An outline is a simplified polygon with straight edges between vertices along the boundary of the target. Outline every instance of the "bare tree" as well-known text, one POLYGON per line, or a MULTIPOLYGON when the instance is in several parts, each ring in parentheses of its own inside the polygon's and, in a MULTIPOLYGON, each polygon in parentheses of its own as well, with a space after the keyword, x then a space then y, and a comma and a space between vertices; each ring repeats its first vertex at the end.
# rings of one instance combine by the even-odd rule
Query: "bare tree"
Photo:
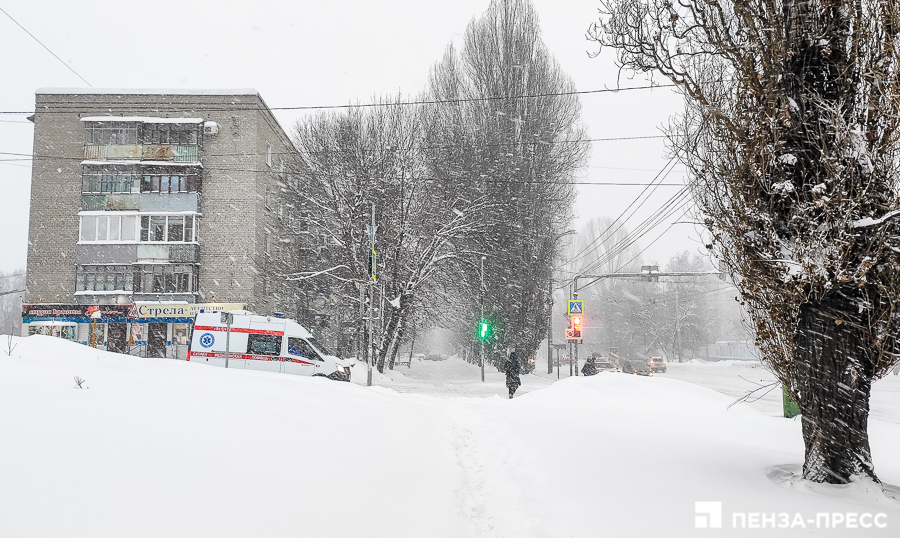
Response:
POLYGON ((618 50, 618 62, 623 69, 661 74, 679 87, 686 100, 686 112, 671 128, 670 143, 692 173, 692 190, 710 234, 710 246, 735 276, 765 361, 800 404, 805 448, 804 478, 817 482, 844 483, 859 475, 876 478, 866 433, 871 383, 885 374, 898 357, 897 331, 900 320, 900 243, 898 239, 898 155, 900 67, 898 3, 875 0, 780 0, 603 0, 600 21, 589 30, 589 37, 618 50))
POLYGON ((327 266, 319 270, 287 273, 284 278, 301 282, 311 278, 328 279, 349 298, 372 280, 368 263, 370 247, 366 229, 374 205, 378 256, 376 271, 378 287, 387 304, 379 330, 375 361, 380 372, 391 367, 402 342, 415 305, 435 301, 429 294, 441 288, 427 285, 466 248, 462 238, 475 235, 480 229, 478 215, 483 201, 462 195, 461 185, 436 180, 425 165, 422 127, 427 109, 403 106, 398 99, 382 101, 376 108, 322 114, 297 125, 294 138, 305 165, 298 173, 305 177, 296 190, 297 206, 306 208, 307 218, 326 236, 331 247, 327 266))

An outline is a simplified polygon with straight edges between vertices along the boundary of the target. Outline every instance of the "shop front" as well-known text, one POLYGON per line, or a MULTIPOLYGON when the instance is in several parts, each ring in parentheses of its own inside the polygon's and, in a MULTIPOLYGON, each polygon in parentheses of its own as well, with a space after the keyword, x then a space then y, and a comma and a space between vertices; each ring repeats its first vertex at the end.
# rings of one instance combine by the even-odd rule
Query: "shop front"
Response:
POLYGON ((95 347, 121 353, 129 353, 126 336, 131 321, 129 317, 132 305, 102 305, 24 304, 22 316, 22 336, 28 336, 37 334, 57 337, 95 347))
POLYGON ((198 312, 219 312, 244 309, 244 304, 236 303, 183 303, 161 302, 136 302, 131 310, 132 322, 131 328, 134 342, 140 342, 144 352, 142 356, 171 358, 185 361, 192 333, 194 318, 198 312))
POLYGON ((112 352, 157 358, 186 359, 194 318, 198 312, 218 312, 243 309, 245 304, 235 303, 193 303, 136 302, 132 305, 95 305, 23 304, 22 337, 38 334, 62 338, 112 352))

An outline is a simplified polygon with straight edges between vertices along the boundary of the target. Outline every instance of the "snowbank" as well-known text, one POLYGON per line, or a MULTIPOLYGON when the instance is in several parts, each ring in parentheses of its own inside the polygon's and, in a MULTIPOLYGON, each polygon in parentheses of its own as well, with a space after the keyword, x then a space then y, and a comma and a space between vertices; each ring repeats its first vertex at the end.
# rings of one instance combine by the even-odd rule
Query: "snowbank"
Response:
MULTIPOLYGON (((734 512, 840 513, 885 512, 888 528, 865 530, 866 536, 892 535, 900 525, 900 504, 878 492, 810 486, 790 478, 803 457, 799 422, 769 417, 741 404, 725 411, 732 399, 710 390, 661 376, 646 378, 616 374, 564 379, 513 399, 434 396, 280 374, 217 368, 187 362, 136 358, 102 352, 49 337, 33 336, 18 342, 12 358, 0 355, 0 536, 137 536, 544 537, 746 535, 753 530, 731 528, 734 512), (695 529, 696 501, 722 501, 723 529, 695 529), (88 389, 75 389, 75 375, 85 379, 88 389)), ((399 369, 381 380, 409 388, 424 383, 467 386, 478 368, 463 362, 442 361, 423 368, 399 369)), ((870 427, 875 467, 884 482, 900 484, 899 426, 875 420, 870 427)), ((816 529, 785 529, 785 536, 805 536, 816 529)), ((502 376, 495 372, 489 382, 500 384, 502 376)), ((769 528, 757 535, 778 535, 769 528)))

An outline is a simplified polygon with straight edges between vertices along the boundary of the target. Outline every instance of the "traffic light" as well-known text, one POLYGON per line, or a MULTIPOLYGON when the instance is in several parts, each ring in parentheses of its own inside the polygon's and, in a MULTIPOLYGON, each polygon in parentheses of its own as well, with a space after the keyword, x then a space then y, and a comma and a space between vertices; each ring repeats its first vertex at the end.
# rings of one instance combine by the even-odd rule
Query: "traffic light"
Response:
POLYGON ((485 321, 481 321, 479 328, 479 337, 481 340, 485 340, 489 337, 490 333, 490 324, 485 321))
POLYGON ((573 316, 569 319, 571 319, 572 330, 572 334, 571 338, 576 339, 582 339, 582 316, 573 316))

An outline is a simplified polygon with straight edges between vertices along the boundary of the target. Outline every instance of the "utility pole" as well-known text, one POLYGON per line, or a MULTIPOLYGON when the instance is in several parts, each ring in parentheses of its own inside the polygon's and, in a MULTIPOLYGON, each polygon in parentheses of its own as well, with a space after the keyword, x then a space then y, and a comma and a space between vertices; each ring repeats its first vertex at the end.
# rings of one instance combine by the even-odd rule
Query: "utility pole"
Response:
POLYGON ((548 341, 547 346, 548 370, 548 374, 552 374, 552 332, 553 327, 552 322, 553 298, 553 281, 552 276, 549 280, 548 299, 548 341))
POLYGON ((370 241, 369 264, 368 286, 369 305, 367 321, 368 333, 368 342, 367 346, 369 350, 367 360, 367 386, 372 386, 372 380, 373 374, 372 370, 374 359, 374 343, 373 332, 374 328, 373 319, 373 314, 375 294, 375 283, 377 263, 375 247, 375 236, 377 228, 375 224, 375 204, 373 201, 371 215, 371 225, 366 227, 370 241))
POLYGON ((678 346, 679 318, 679 287, 677 281, 675 284, 675 322, 673 340, 673 353, 677 359, 680 364, 681 361, 681 357, 678 346))
MULTIPOLYGON (((569 364, 570 376, 571 378, 573 375, 573 343, 571 340, 567 342, 569 343, 568 350, 568 359, 569 364)), ((569 299, 573 299, 574 281, 573 284, 570 284, 570 288, 569 299)))

